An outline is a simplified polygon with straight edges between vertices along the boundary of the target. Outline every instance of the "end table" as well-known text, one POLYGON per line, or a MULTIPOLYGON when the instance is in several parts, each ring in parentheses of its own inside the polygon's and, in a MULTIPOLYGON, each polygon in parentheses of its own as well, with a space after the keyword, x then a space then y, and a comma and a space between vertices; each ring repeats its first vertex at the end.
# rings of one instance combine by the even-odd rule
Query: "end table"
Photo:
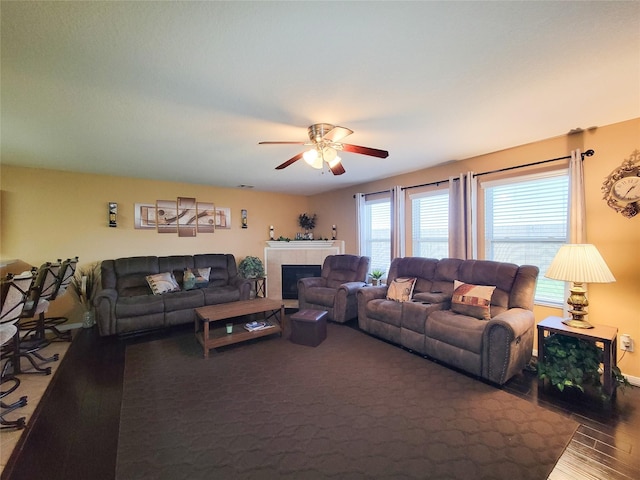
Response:
MULTIPOLYGON (((564 324, 561 317, 550 316, 537 324, 538 344, 538 361, 543 361, 544 357, 544 339, 546 335, 557 334, 574 337, 595 343, 599 342, 603 344, 604 351, 603 362, 603 390, 611 399, 615 391, 616 384, 613 378, 612 372, 612 368, 617 366, 617 335, 618 329, 615 327, 600 325, 594 325, 594 328, 586 329, 574 328, 564 324)), ((542 383, 544 380, 538 380, 542 383)))

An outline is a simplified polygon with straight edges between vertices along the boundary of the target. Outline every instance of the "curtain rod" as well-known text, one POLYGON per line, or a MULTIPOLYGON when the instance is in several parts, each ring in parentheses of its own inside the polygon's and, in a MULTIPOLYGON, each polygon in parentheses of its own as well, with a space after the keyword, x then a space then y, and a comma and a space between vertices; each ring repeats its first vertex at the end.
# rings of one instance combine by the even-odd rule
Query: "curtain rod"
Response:
MULTIPOLYGON (((551 159, 534 162, 526 164, 509 167, 480 173, 474 174, 475 177, 483 176, 488 174, 499 173, 516 169, 528 167, 571 158, 571 154, 567 156, 559 157, 551 159)), ((438 181, 422 184, 405 187, 402 188, 403 190, 436 185, 443 183, 449 182, 449 179, 448 179, 438 181)), ((588 157, 593 156, 595 152, 592 148, 581 153, 581 160, 584 160, 585 156, 588 157)), ((454 177, 454 181, 459 179, 454 177)))
MULTIPOLYGON (((373 195, 384 193, 391 192, 392 189, 388 189, 386 190, 379 191, 377 192, 363 193, 360 195, 364 196, 373 195)), ((356 198, 357 193, 352 196, 354 197, 352 198, 356 198)))

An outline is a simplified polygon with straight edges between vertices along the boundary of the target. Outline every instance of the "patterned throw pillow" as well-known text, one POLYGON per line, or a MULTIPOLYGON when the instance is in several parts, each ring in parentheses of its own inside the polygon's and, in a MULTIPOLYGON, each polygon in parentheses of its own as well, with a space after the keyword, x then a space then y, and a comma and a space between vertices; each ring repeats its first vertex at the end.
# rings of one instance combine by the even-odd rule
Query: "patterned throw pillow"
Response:
POLYGON ((208 286, 211 267, 207 267, 205 268, 189 268, 185 269, 183 279, 183 286, 184 290, 190 290, 196 288, 204 288, 208 286))
POLYGON ((458 313, 474 317, 483 320, 488 320, 491 318, 490 311, 490 302, 495 286, 481 286, 465 283, 455 280, 454 283, 454 290, 451 302, 451 310, 458 313))
POLYGON ((411 300, 416 280, 416 278, 400 277, 402 278, 397 278, 389 285, 386 298, 389 300, 393 300, 399 302, 406 302, 411 300))
POLYGON ((183 286, 184 290, 190 290, 195 288, 196 281, 196 277, 194 273, 189 269, 188 268, 184 270, 183 279, 183 286))
POLYGON ((180 291, 180 288, 172 272, 166 272, 152 275, 145 276, 148 283, 154 295, 159 295, 165 293, 171 292, 180 291))

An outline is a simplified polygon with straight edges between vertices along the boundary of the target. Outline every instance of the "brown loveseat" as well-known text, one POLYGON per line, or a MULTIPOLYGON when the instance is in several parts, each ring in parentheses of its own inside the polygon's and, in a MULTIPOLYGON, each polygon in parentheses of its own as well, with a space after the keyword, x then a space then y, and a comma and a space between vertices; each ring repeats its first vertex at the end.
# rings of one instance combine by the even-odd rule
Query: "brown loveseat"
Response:
POLYGON ((120 258, 115 260, 106 260, 101 263, 101 287, 94 300, 96 311, 96 321, 101 335, 123 334, 195 322, 195 308, 202 306, 250 299, 250 283, 238 275, 235 257, 230 254, 200 254, 195 255, 157 257, 153 256, 120 258), (178 285, 176 291, 154 294, 147 280, 147 276, 164 273, 172 273, 178 285), (208 272, 208 278, 200 277, 200 284, 185 285, 184 273, 185 269, 208 272))
MULTIPOLYGON (((362 330, 500 385, 522 370, 531 359, 535 321, 532 309, 536 283, 539 270, 534 266, 476 260, 445 259, 441 260, 415 257, 393 259, 385 286, 361 288, 358 293, 358 322, 362 330), (452 299, 455 280, 471 285, 496 287, 490 296, 489 319, 484 319, 474 311, 465 313, 465 306, 456 301, 452 311, 452 299), (389 286, 396 278, 416 278, 411 301, 401 302, 386 299, 389 286)), ((458 290, 456 300, 461 298, 458 290)))

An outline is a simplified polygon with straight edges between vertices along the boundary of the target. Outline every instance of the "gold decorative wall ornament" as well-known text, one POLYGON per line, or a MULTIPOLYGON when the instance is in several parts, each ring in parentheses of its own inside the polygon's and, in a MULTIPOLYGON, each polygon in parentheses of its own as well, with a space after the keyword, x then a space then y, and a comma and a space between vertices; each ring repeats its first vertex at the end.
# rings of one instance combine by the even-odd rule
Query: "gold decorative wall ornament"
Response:
POLYGON ((640 150, 636 149, 619 167, 610 173, 603 183, 601 190, 603 193, 603 199, 607 201, 607 205, 627 218, 631 218, 637 215, 640 211, 640 150))

